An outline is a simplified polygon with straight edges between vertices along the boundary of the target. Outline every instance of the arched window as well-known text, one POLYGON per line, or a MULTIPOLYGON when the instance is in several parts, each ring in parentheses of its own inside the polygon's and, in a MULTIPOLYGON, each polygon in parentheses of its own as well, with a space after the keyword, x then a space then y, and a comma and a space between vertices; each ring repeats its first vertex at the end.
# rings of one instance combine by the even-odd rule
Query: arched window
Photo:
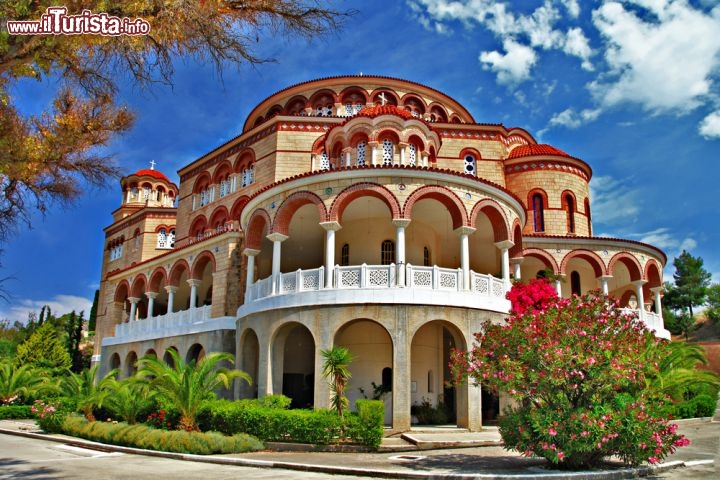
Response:
POLYGON ((537 232, 544 232, 545 228, 544 223, 544 211, 543 196, 539 193, 535 193, 532 197, 532 207, 533 211, 534 231, 537 232))
POLYGON ((423 250, 423 265, 426 266, 431 266, 431 256, 429 248, 426 245, 423 250))
POLYGON ((320 156, 320 170, 329 170, 330 168, 330 161, 327 152, 323 151, 320 156))
POLYGON ((395 243, 391 240, 384 240, 381 245, 381 265, 388 265, 395 262, 395 243))
POLYGON ((588 235, 592 236, 592 226, 591 219, 590 202, 588 198, 586 198, 584 202, 585 213, 587 218, 588 234, 588 235))
POLYGON ((167 243, 169 248, 174 248, 175 242, 175 229, 171 229, 168 236, 167 243))
POLYGON ((342 247, 341 252, 341 260, 340 262, 341 266, 348 266, 349 264, 349 244, 345 243, 342 247))
POLYGON ((581 285, 580 274, 576 271, 572 271, 570 276, 571 284, 571 293, 575 295, 581 295, 581 285))
POLYGON ((157 238, 157 247, 155 248, 167 248, 167 232, 165 228, 161 228, 158 233, 157 238))
POLYGON ((417 164, 417 148, 414 144, 410 144, 408 147, 408 164, 412 166, 416 166, 417 164))
POLYGON ((356 151, 356 166, 366 166, 366 157, 367 143, 364 141, 362 141, 357 144, 356 151))
POLYGON ((567 215, 567 225, 568 233, 575 233, 575 208, 574 199, 572 195, 566 194, 564 198, 565 207, 567 215))
POLYGON ((382 143, 383 155, 383 165, 392 165, 393 163, 394 150, 392 141, 388 139, 384 139, 382 143))
POLYGON ((476 159, 474 155, 468 154, 464 157, 465 166, 464 167, 464 173, 471 175, 476 176, 476 159))

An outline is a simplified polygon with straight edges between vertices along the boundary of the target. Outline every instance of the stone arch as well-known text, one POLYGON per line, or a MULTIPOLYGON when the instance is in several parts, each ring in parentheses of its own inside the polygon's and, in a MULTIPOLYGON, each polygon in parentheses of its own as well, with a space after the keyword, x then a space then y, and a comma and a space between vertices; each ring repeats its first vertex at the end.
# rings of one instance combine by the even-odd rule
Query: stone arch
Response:
POLYGON ((399 203, 396 197, 384 186, 373 183, 359 183, 348 187, 338 194, 331 206, 328 220, 341 222, 343 212, 348 205, 354 200, 364 196, 368 196, 376 198, 382 201, 387 206, 391 213, 391 219, 401 218, 401 211, 399 203))
POLYGON ((518 219, 514 219, 512 230, 513 232, 513 236, 512 240, 514 243, 513 247, 510 248, 509 254, 511 258, 520 257, 523 253, 523 243, 522 228, 518 219))
POLYGON ((212 182, 217 185, 222 180, 231 174, 233 170, 231 165, 229 161, 225 160, 214 170, 212 182))
POLYGON ((468 225, 468 216, 464 205, 457 195, 446 187, 431 185, 426 185, 415 190, 408 196, 403 207, 403 213, 406 218, 412 218, 412 211, 413 207, 419 200, 426 199, 433 199, 438 201, 443 204, 450 214, 453 222, 453 229, 468 225))
POLYGON ((494 238, 496 242, 507 240, 512 240, 509 231, 507 220, 500 205, 494 199, 484 199, 474 204, 470 217, 470 226, 475 227, 476 225, 477 215, 481 212, 485 214, 489 219, 493 227, 494 234, 494 238))
POLYGON ((178 350, 176 346, 171 346, 165 349, 163 357, 163 361, 168 365, 172 367, 174 367, 174 362, 170 353, 169 353, 171 350, 178 354, 178 350))
POLYGON ((133 281, 132 286, 130 291, 131 297, 142 298, 142 296, 147 290, 147 280, 144 274, 139 274, 133 281))
POLYGON ((189 231, 189 236, 194 239, 202 235, 208 227, 207 220, 205 216, 201 214, 194 218, 191 224, 189 231))
POLYGON ((130 286, 127 280, 122 280, 118 285, 115 290, 114 301, 117 302, 124 302, 130 295, 130 286))
POLYGON ((110 370, 119 370, 121 366, 121 360, 120 355, 116 352, 110 356, 109 363, 108 365, 110 370))
POLYGON ((317 340, 312 330, 302 323, 295 321, 290 321, 278 326, 271 334, 271 354, 273 359, 272 372, 272 392, 281 393, 292 399, 291 408, 305 408, 314 406, 315 364, 315 355, 317 340))
POLYGON ((302 95, 297 95, 288 100, 288 101, 285 105, 285 111, 287 115, 303 115, 308 105, 308 99, 302 95))
POLYGON ((643 277, 649 283, 645 284, 650 288, 662 286, 662 269, 656 260, 650 259, 646 264, 643 277))
POLYGON ((446 123, 448 120, 448 116, 446 111, 444 107, 440 104, 434 102, 429 105, 430 121, 437 122, 446 123))
POLYGON ((124 364, 123 372, 126 377, 132 377, 137 371, 137 365, 138 357, 135 351, 131 350, 126 357, 124 364))
POLYGON ((536 258, 543 262, 546 267, 551 268, 554 274, 559 274, 559 268, 557 263, 555 259, 549 253, 542 249, 536 248, 529 248, 523 250, 523 257, 531 257, 536 258))
POLYGON ((255 249, 259 250, 264 236, 269 233, 272 223, 269 215, 266 210, 261 208, 254 211, 251 215, 245 230, 246 234, 246 248, 255 249))
POLYGON ((391 141, 396 147, 400 142, 400 136, 398 132, 394 126, 392 127, 387 127, 380 130, 374 135, 374 139, 381 143, 387 139, 391 141))
POLYGON ((325 144, 327 139, 327 135, 322 135, 315 140, 311 148, 311 153, 317 155, 322 154, 325 150, 325 144))
POLYGON ((381 87, 373 91, 370 96, 372 102, 376 105, 382 105, 382 101, 379 96, 384 93, 385 95, 385 105, 391 105, 398 106, 398 95, 394 91, 390 89, 385 87, 381 87))
POLYGON ((250 328, 246 328, 242 332, 239 337, 237 348, 237 367, 248 374, 252 378, 252 383, 243 382, 239 382, 239 387, 238 398, 257 398, 258 394, 258 390, 257 386, 259 375, 259 355, 260 349, 258 336, 254 329, 250 328))
POLYGON ((204 348, 202 344, 198 343, 195 343, 189 347, 185 360, 187 364, 188 363, 194 360, 196 364, 205 357, 206 353, 204 348))
POLYGON ((224 226, 230 219, 228 211, 226 207, 221 205, 215 209, 212 213, 210 217, 210 221, 207 227, 216 230, 224 226))
POLYGON ((233 171, 236 173, 240 173, 243 169, 248 168, 255 163, 255 153, 253 149, 248 147, 240 152, 238 155, 238 157, 233 166, 233 171))
POLYGON ((357 86, 348 86, 339 93, 338 97, 343 105, 349 101, 353 95, 357 95, 362 97, 362 101, 363 105, 368 104, 368 94, 366 90, 361 87, 357 86))
POLYGON ((193 263, 192 269, 192 273, 191 278, 196 279, 200 279, 206 266, 210 263, 212 272, 216 271, 215 270, 215 258, 213 254, 209 251, 205 250, 197 256, 193 263))
POLYGON ((188 276, 191 271, 189 265, 185 259, 181 259, 176 261, 171 269, 169 277, 169 285, 178 286, 178 283, 184 271, 188 276))
POLYGON ((242 213, 245 207, 251 199, 246 195, 244 195, 235 200, 231 208, 229 216, 230 220, 237 221, 241 218, 242 213))
POLYGON ((152 357, 157 358, 157 354, 154 348, 151 348, 147 349, 144 355, 144 357, 152 357))
POLYGON ((164 267, 158 266, 152 271, 148 285, 147 291, 152 292, 159 292, 161 288, 167 285, 167 273, 164 267))
POLYGON ((284 200, 278 209, 272 228, 273 233, 280 233, 284 235, 288 235, 289 226, 293 216, 298 209, 307 204, 312 204, 316 206, 320 220, 323 221, 327 218, 327 213, 326 208, 322 200, 317 194, 307 191, 300 191, 292 194, 284 200))
POLYGON ((579 249, 568 252, 562 260, 560 266, 560 274, 567 275, 566 269, 569 261, 574 258, 580 258, 588 262, 593 269, 596 278, 602 277, 605 273, 605 266, 603 260, 595 252, 588 250, 583 250, 579 249))
POLYGON ((210 185, 212 184, 212 178, 208 172, 202 172, 197 178, 194 183, 192 192, 195 194, 199 193, 210 185))
POLYGON ((641 280, 642 274, 642 269, 640 264, 634 256, 626 252, 619 252, 612 257, 608 265, 608 274, 612 275, 617 262, 623 263, 627 268, 630 275, 630 280, 633 281, 641 280))

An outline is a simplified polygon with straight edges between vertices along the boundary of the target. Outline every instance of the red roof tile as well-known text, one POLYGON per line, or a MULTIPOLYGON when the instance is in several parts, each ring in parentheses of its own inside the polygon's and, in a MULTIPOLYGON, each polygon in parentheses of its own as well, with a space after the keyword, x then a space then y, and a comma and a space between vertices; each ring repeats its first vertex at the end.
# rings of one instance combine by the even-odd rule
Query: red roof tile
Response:
POLYGON ((548 144, 531 144, 527 145, 521 145, 513 149, 507 159, 512 159, 526 157, 543 155, 560 156, 570 158, 575 158, 570 155, 548 144))
POLYGON ((142 176, 148 176, 169 182, 171 181, 161 172, 157 170, 151 169, 141 169, 134 173, 133 175, 141 177, 142 176))
POLYGON ((415 118, 412 113, 404 109, 402 109, 392 105, 378 105, 364 108, 355 116, 360 117, 366 117, 373 118, 382 115, 394 115, 406 119, 410 119, 415 118))

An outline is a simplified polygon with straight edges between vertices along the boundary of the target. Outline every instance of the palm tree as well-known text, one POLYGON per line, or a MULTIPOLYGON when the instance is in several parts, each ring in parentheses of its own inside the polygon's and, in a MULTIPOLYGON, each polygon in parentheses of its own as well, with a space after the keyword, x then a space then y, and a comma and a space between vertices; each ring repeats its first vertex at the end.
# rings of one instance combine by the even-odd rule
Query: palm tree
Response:
POLYGON ((222 352, 210 353, 197 362, 193 360, 186 363, 174 349, 166 351, 171 357, 171 365, 153 356, 146 356, 139 360, 138 378, 144 379, 152 385, 158 392, 159 396, 178 409, 180 413, 180 427, 189 431, 198 431, 196 415, 203 401, 213 398, 215 390, 221 387, 228 389, 234 379, 238 378, 250 384, 252 380, 248 374, 240 370, 218 366, 221 362, 234 363, 234 358, 233 354, 222 352))
POLYGON ((16 399, 22 397, 30 397, 54 393, 58 391, 58 384, 47 377, 42 375, 30 365, 15 366, 12 362, 7 361, 5 362, 0 362, 0 405, 10 404, 16 399))
POLYGON ((335 346, 330 349, 321 351, 321 355, 324 357, 323 370, 323 377, 328 378, 331 391, 331 404, 341 418, 343 415, 343 409, 348 406, 348 400, 344 395, 345 389, 351 376, 349 365, 354 359, 351 353, 346 347, 335 346))
POLYGON ((157 392, 151 389, 151 385, 135 377, 131 377, 120 381, 114 380, 110 389, 112 393, 107 399, 106 405, 112 412, 120 417, 129 424, 136 424, 138 416, 149 404, 152 399, 156 396, 157 392))
POLYGON ((61 390, 64 396, 76 399, 78 409, 85 417, 89 421, 94 421, 93 409, 96 407, 101 407, 112 391, 113 382, 115 382, 115 378, 118 373, 117 369, 112 370, 96 382, 99 367, 99 363, 92 367, 84 370, 79 373, 71 373, 62 379, 61 390))
POLYGON ((664 350, 657 345, 656 350, 663 351, 663 356, 658 361, 658 374, 647 381, 650 386, 669 396, 676 402, 684 401, 684 396, 690 389, 700 387, 708 387, 715 391, 720 387, 720 377, 712 371, 699 369, 698 366, 707 365, 707 358, 704 350, 701 346, 684 342, 670 342, 665 344, 664 350))

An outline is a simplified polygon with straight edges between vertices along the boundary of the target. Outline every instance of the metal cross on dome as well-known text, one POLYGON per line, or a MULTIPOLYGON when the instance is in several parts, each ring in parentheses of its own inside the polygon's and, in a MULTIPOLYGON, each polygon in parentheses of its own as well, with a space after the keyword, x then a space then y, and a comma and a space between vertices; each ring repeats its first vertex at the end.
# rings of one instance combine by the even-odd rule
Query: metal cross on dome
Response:
POLYGON ((153 170, 154 170, 154 168, 156 164, 157 163, 153 160, 151 160, 150 163, 150 169, 153 170))
POLYGON ((381 105, 384 106, 386 105, 387 100, 383 91, 379 96, 379 97, 381 101, 381 105))

